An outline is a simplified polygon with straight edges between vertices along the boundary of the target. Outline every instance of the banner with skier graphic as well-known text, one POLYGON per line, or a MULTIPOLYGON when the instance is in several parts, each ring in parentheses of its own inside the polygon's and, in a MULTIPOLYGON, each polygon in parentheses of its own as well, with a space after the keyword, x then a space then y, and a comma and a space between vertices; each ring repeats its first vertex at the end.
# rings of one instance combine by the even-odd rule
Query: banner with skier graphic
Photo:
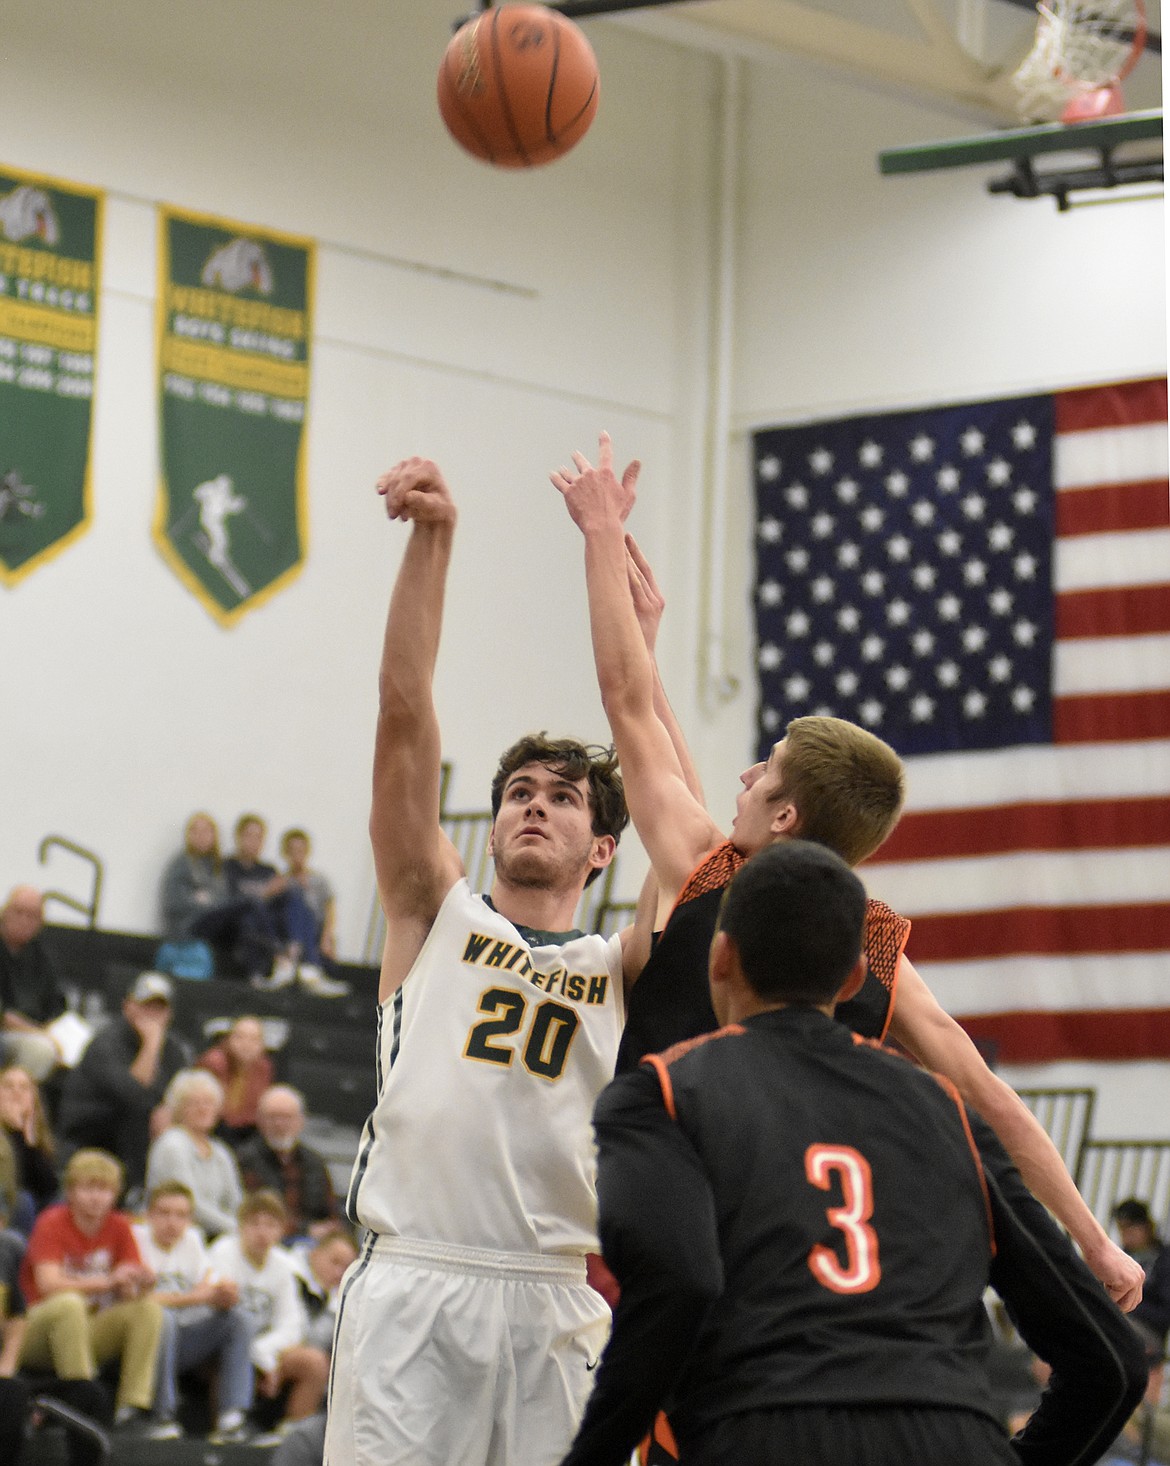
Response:
POLYGON ((84 532, 90 520, 91 424, 97 313, 97 286, 103 195, 97 190, 0 166, 0 583, 13 585, 84 532))
POLYGON ((166 560, 217 620, 229 627, 284 586, 298 573, 305 555, 305 449, 314 257, 313 242, 218 218, 160 208, 160 276, 158 319, 158 364, 160 416, 160 488, 154 524, 154 538, 166 560))

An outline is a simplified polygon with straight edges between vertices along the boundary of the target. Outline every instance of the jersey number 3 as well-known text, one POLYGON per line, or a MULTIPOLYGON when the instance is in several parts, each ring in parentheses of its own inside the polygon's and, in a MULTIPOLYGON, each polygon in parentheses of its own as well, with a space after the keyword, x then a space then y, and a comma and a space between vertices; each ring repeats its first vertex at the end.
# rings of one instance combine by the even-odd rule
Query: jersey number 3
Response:
MULTIPOLYGON (((465 1057, 506 1067, 511 1065, 515 1052, 512 1042, 498 1042, 518 1032, 524 1022, 529 1004, 523 995, 514 989, 496 987, 483 993, 478 1003, 479 1012, 496 1015, 472 1025, 463 1053, 465 1057)), ((579 1023, 578 1014, 571 1008, 550 999, 537 1004, 521 1052, 522 1063, 529 1072, 549 1080, 559 1079, 564 1069, 572 1040, 579 1023)))
POLYGON ((810 1250, 807 1261, 812 1274, 822 1286, 834 1292, 846 1294, 866 1293, 878 1285, 881 1275, 877 1235, 868 1223, 873 1211, 872 1178, 869 1164, 859 1152, 849 1146, 810 1145, 805 1154, 805 1171, 809 1183, 828 1192, 835 1181, 840 1185, 843 1205, 827 1207, 827 1221, 843 1234, 846 1258, 844 1267, 836 1249, 817 1244, 810 1250))

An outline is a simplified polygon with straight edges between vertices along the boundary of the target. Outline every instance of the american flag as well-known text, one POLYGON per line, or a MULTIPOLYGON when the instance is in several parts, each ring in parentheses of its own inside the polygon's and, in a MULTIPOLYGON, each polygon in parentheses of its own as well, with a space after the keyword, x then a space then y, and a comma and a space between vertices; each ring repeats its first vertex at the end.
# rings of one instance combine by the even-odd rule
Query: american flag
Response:
POLYGON ((1006 1063, 1068 1058, 1170 1057, 1170 505, 1165 378, 1044 395, 771 429, 755 434, 758 570, 756 586, 762 756, 794 715, 825 712, 868 726, 907 759, 909 802, 898 829, 863 871, 869 888, 914 920, 907 952, 945 1007, 1006 1063))

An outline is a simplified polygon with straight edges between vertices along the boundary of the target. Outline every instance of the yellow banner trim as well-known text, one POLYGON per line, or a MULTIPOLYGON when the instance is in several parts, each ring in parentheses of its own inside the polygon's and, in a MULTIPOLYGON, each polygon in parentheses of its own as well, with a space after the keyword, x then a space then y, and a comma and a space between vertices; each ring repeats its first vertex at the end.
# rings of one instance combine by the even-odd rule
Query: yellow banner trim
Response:
POLYGON ((161 361, 162 369, 241 390, 261 392, 278 397, 305 399, 308 393, 308 368, 306 363, 279 362, 258 355, 241 353, 225 348, 166 337, 162 345, 161 361))
POLYGON ((0 298, 0 335, 10 336, 22 341, 69 351, 93 353, 96 342, 96 322, 93 316, 83 316, 31 304, 0 298))

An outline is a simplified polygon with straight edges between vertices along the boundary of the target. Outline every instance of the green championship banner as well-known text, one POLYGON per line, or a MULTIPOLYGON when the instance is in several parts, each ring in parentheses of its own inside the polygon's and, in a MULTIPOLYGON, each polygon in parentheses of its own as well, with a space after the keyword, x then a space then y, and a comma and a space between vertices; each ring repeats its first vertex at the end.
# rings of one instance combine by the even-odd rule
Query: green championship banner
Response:
POLYGON ((14 584, 85 531, 90 519, 91 427, 102 193, 45 177, 0 167, 0 582, 14 584))
POLYGON ((161 208, 158 328, 161 481, 152 533, 166 561, 218 621, 230 626, 289 582, 303 564, 305 524, 305 446, 314 243, 222 219, 161 208))

